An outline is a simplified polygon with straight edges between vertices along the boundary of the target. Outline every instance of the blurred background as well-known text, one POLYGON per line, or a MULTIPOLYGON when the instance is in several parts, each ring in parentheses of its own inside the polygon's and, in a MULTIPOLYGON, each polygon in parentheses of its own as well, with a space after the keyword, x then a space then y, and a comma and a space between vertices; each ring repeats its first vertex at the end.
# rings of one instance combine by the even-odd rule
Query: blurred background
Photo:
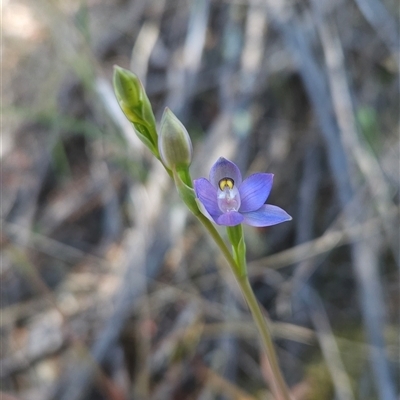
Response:
POLYGON ((164 170, 143 147, 117 105, 111 84, 114 63, 132 70, 143 80, 158 121, 167 105, 186 125, 194 143, 193 177, 208 176, 209 169, 220 155, 237 162, 245 176, 256 171, 275 173, 274 187, 268 202, 280 206, 293 216, 293 221, 272 228, 246 228, 249 272, 254 290, 269 317, 283 372, 296 400, 395 400, 399 391, 399 6, 397 0, 2 0, 1 293, 1 387, 3 400, 273 399, 268 389, 270 376, 251 317, 223 258, 197 221, 185 210, 164 170))

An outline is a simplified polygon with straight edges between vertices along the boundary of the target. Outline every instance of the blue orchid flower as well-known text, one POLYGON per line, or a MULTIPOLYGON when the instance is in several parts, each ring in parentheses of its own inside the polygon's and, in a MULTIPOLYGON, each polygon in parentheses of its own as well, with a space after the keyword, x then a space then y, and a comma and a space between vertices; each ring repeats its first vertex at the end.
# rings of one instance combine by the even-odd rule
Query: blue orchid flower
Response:
POLYGON ((211 167, 208 181, 206 178, 200 178, 194 181, 194 187, 198 202, 199 208, 206 217, 219 225, 230 226, 235 226, 243 223, 257 227, 262 227, 274 225, 290 220, 293 218, 279 207, 265 203, 270 193, 273 182, 273 174, 269 173, 256 173, 243 180, 239 168, 232 162, 222 157, 211 167))

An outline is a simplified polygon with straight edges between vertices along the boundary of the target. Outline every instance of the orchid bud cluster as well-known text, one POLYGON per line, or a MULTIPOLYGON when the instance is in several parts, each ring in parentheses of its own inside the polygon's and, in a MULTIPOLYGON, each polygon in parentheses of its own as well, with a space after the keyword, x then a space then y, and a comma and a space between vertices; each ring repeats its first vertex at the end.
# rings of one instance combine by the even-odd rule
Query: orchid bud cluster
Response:
POLYGON ((154 114, 151 105, 144 88, 141 82, 135 74, 125 69, 116 66, 114 70, 114 88, 119 105, 127 118, 133 125, 138 136, 154 155, 161 160, 163 164, 168 170, 189 168, 192 160, 192 144, 188 132, 172 111, 166 108, 162 117, 159 135, 157 132, 154 114))

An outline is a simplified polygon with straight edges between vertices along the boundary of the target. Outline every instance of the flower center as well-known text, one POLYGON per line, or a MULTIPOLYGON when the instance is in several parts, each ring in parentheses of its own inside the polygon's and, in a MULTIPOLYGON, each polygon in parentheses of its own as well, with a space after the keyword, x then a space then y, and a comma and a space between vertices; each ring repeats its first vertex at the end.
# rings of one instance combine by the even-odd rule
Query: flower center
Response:
POLYGON ((234 181, 230 178, 224 178, 219 181, 218 187, 219 185, 218 196, 218 205, 221 211, 225 213, 231 211, 238 211, 241 203, 239 191, 234 184, 234 181))

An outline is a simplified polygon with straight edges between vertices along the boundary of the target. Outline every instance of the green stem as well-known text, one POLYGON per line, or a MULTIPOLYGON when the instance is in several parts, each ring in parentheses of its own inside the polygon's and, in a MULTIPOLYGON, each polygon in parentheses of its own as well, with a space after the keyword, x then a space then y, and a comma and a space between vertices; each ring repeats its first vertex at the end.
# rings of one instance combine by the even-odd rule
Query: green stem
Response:
POLYGON ((193 188, 193 184, 191 176, 188 168, 180 168, 182 169, 178 169, 177 172, 181 179, 189 188, 193 188))
POLYGON ((262 340, 263 345, 270 365, 273 377, 273 386, 271 389, 277 400, 291 400, 290 394, 280 369, 269 327, 251 287, 247 274, 243 274, 242 271, 247 271, 247 265, 238 265, 232 256, 225 243, 214 226, 204 215, 200 214, 197 217, 210 234, 228 262, 234 274, 253 317, 262 340))
POLYGON ((236 263, 231 253, 227 247, 224 241, 209 219, 202 214, 195 215, 205 227, 210 234, 228 262, 234 272, 235 276, 237 276, 236 268, 236 263))
POLYGON ((232 249, 234 258, 236 262, 237 269, 240 277, 247 276, 246 251, 246 247, 244 239, 243 228, 241 224, 234 226, 227 226, 226 230, 227 232, 228 238, 232 245, 232 249))
POLYGON ((238 282, 244 296, 252 314, 254 320, 256 324, 263 343, 267 358, 271 368, 273 379, 272 385, 275 385, 270 389, 276 397, 276 399, 283 400, 290 400, 291 398, 289 391, 280 369, 278 360, 267 321, 264 317, 259 304, 251 287, 249 280, 247 276, 243 276, 238 279, 238 282))

